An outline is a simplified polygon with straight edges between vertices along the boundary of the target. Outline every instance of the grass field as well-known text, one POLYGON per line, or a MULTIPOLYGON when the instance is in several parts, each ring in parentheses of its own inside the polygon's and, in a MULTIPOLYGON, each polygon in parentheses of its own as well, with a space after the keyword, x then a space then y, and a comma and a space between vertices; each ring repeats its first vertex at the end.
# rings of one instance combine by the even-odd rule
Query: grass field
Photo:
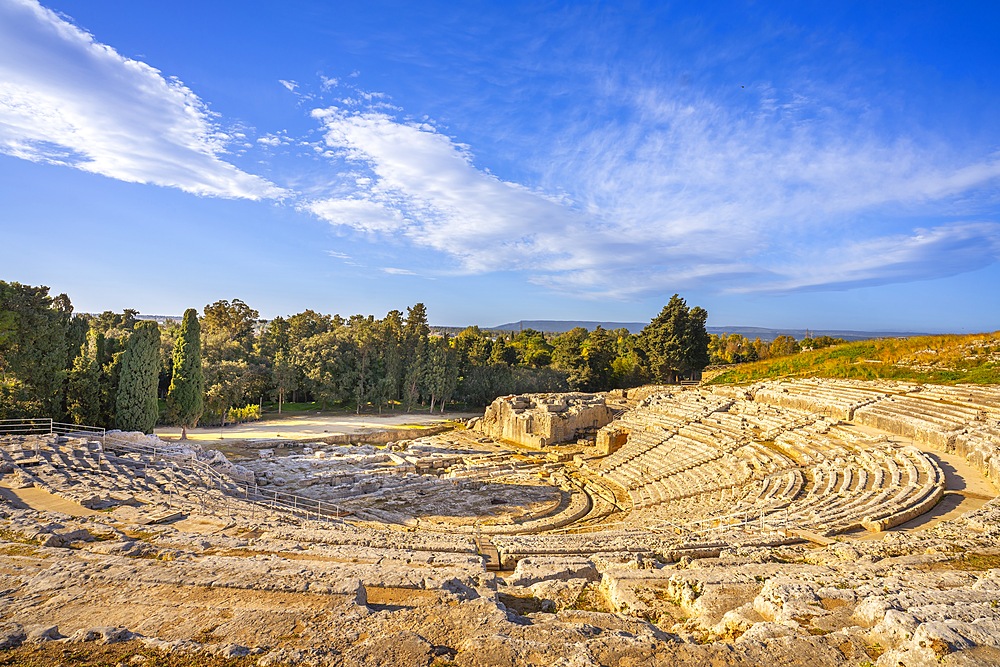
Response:
POLYGON ((1000 331, 988 334, 943 335, 895 339, 880 339, 861 341, 769 360, 738 365, 712 378, 707 384, 742 384, 771 379, 806 377, 844 378, 869 380, 886 379, 942 384, 974 383, 979 384, 1000 384, 1000 331))

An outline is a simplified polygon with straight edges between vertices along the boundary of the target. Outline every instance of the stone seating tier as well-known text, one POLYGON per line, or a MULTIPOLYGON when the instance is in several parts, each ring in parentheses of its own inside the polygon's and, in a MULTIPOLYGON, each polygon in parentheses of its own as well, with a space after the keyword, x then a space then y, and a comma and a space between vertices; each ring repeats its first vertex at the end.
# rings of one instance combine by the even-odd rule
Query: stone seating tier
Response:
POLYGON ((778 383, 765 383, 755 386, 753 393, 756 401, 787 408, 797 409, 845 420, 852 420, 855 409, 883 398, 888 394, 873 389, 823 383, 806 380, 795 380, 778 383))
POLYGON ((994 419, 1000 419, 1000 387, 961 385, 946 387, 934 385, 926 385, 913 395, 926 400, 932 400, 954 405, 958 405, 979 411, 994 419))

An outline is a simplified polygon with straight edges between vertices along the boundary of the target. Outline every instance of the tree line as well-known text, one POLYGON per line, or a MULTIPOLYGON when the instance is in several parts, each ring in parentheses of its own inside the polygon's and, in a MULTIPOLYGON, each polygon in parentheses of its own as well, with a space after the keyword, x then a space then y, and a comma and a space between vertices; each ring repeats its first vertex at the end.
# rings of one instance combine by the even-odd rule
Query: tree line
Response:
POLYGON ((828 336, 806 336, 800 341, 789 335, 783 334, 768 342, 762 341, 759 336, 752 341, 738 333, 710 334, 708 347, 711 365, 727 365, 758 361, 790 355, 805 350, 819 349, 846 343, 845 339, 828 336))
POLYGON ((505 394, 548 391, 601 391, 694 377, 709 363, 709 336, 705 329, 707 312, 676 295, 639 334, 616 330, 578 328, 557 335, 531 330, 499 332, 469 327, 454 335, 432 333, 424 304, 388 312, 384 317, 325 315, 312 310, 265 321, 243 300, 220 300, 164 324, 138 319, 136 310, 95 315, 74 313, 67 295, 50 296, 47 288, 0 281, 0 419, 47 416, 56 420, 149 432, 158 420, 188 427, 207 423, 224 424, 240 408, 273 401, 279 411, 285 402, 317 402, 322 409, 347 406, 357 410, 444 410, 449 403, 480 407, 505 394))

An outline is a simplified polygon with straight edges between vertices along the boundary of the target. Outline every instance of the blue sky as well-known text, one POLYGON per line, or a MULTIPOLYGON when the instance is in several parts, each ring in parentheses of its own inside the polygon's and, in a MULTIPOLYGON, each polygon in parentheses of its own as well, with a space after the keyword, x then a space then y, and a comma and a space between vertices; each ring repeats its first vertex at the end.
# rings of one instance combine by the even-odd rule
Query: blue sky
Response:
POLYGON ((0 277, 68 292, 79 311, 134 308, 148 314, 174 314, 224 298, 241 298, 267 317, 311 309, 340 314, 383 313, 423 300, 434 323, 491 325, 518 319, 649 320, 675 292, 709 311, 711 325, 981 332, 1000 328, 1000 55, 995 43, 1000 11, 996 3, 705 3, 177 2, 0 0, 0 277))

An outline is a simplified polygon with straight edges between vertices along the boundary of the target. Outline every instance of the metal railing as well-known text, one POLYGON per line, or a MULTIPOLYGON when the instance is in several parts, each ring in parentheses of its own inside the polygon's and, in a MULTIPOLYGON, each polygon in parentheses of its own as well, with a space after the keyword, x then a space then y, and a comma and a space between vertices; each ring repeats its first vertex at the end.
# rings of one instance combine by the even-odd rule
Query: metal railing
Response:
POLYGON ((53 420, 49 419, 2 419, 0 422, 0 435, 23 435, 46 434, 53 433, 53 420))
MULTIPOLYGON (((130 453, 144 457, 143 464, 161 468, 172 466, 193 474, 202 487, 219 491, 223 498, 225 508, 230 517, 237 513, 247 514, 246 509, 228 500, 241 500, 252 504, 249 514, 255 517, 257 505, 311 520, 339 522, 345 514, 338 504, 275 490, 261 489, 257 484, 225 475, 197 457, 195 452, 180 452, 175 443, 145 444, 108 434, 105 428, 56 422, 48 418, 34 419, 12 419, 0 420, 0 435, 55 435, 84 438, 101 442, 101 448, 95 452, 99 462, 109 454, 130 453)), ((206 498, 199 497, 203 508, 207 507, 206 498)), ((40 444, 36 442, 34 447, 38 453, 40 444)))
POLYGON ((788 508, 782 508, 777 510, 762 509, 754 511, 749 510, 726 515, 719 515, 683 523, 667 521, 649 526, 648 529, 655 532, 674 532, 680 534, 710 535, 738 531, 758 535, 775 534, 786 536, 793 527, 790 522, 788 508))

